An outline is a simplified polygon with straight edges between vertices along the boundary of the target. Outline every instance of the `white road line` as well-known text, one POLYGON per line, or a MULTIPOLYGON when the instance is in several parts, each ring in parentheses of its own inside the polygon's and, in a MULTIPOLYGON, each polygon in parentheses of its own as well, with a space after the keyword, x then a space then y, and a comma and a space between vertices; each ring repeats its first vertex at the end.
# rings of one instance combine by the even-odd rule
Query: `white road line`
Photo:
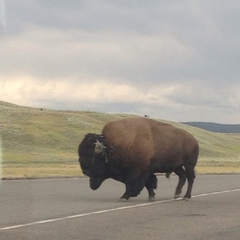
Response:
POLYGON ((240 191, 240 189, 235 189, 231 190, 227 190, 215 192, 203 194, 195 195, 197 196, 192 196, 192 198, 196 198, 201 197, 214 195, 227 193, 240 191))
MULTIPOLYGON (((137 208, 141 207, 154 205, 158 204, 165 203, 182 200, 181 198, 179 199, 173 199, 158 201, 145 203, 127 206, 109 209, 92 212, 79 214, 65 217, 52 219, 39 221, 34 222, 30 223, 23 224, 0 228, 0 231, 7 230, 15 229, 20 228, 31 226, 48 223, 61 221, 71 219, 84 217, 94 215, 107 213, 112 212, 129 209, 137 208)), ((232 190, 228 190, 215 192, 202 194, 192 196, 192 198, 197 198, 215 195, 228 193, 240 191, 240 189, 234 189, 232 190)))

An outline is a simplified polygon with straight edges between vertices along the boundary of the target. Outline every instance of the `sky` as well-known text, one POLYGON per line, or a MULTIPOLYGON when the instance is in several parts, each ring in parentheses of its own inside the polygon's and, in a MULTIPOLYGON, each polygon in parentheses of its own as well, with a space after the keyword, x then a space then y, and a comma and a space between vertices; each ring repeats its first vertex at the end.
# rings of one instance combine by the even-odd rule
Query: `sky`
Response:
POLYGON ((240 124, 240 2, 235 0, 181 0, 147 0, 70 0, 0 0, 0 100, 25 106, 66 110, 93 111, 111 113, 127 113, 180 122, 189 121, 199 121, 240 124))

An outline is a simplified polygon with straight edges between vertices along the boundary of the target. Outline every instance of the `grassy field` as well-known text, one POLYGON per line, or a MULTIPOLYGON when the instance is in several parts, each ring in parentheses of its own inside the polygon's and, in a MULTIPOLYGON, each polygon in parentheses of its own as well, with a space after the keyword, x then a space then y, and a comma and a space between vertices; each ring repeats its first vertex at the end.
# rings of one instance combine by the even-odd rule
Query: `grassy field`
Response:
MULTIPOLYGON (((78 162, 77 148, 84 135, 89 132, 100 133, 103 126, 109 121, 129 117, 129 115, 119 114, 111 114, 83 111, 57 111, 46 109, 30 108, 11 104, 0 101, 0 115, 2 146, 2 156, 3 160, 2 167, 2 177, 7 178, 24 177, 28 178, 43 177, 66 176, 82 176, 78 162)), ((226 134, 214 133, 174 122, 167 122, 184 129, 191 133, 198 139, 200 146, 200 155, 198 165, 196 169, 198 173, 240 173, 240 134, 226 134)), ((166 122, 162 120, 158 119, 160 121, 166 122)))

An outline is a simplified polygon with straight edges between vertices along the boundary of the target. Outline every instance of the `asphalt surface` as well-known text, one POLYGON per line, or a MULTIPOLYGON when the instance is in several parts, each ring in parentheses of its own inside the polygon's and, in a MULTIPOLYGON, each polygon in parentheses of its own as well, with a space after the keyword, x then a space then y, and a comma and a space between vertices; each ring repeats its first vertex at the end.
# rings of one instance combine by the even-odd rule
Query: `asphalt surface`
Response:
MULTIPOLYGON (((2 181, 0 188, 0 240, 20 239, 27 240, 31 239, 58 240, 74 239, 89 240, 127 239, 140 240, 164 239, 205 240, 238 240, 240 235, 240 175, 197 175, 193 189, 193 197, 190 201, 172 200, 178 177, 172 175, 170 181, 162 176, 158 178, 158 187, 156 201, 150 204, 147 199, 147 191, 143 190, 141 195, 126 202, 118 202, 124 190, 124 184, 109 179, 96 191, 91 191, 87 178, 73 179, 38 180, 14 180, 2 181)), ((185 186, 183 193, 187 190, 185 186)))

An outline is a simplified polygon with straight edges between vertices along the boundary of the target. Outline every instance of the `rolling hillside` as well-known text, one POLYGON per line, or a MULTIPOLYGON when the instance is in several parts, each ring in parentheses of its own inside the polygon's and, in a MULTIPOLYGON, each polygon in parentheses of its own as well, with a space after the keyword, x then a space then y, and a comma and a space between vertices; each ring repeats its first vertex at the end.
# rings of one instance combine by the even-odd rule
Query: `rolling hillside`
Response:
MULTIPOLYGON (((80 169, 78 163, 77 148, 84 135, 89 132, 101 133, 100 132, 104 124, 111 120, 119 119, 129 117, 129 115, 119 114, 110 114, 82 111, 58 111, 47 109, 32 108, 15 105, 0 101, 0 120, 1 126, 2 148, 3 164, 2 162, 3 177, 31 177, 54 176, 77 176, 81 175, 80 169)), ((240 134, 227 134, 210 132, 197 128, 178 123, 168 122, 171 124, 184 129, 190 132, 198 139, 200 146, 200 155, 198 167, 199 172, 225 171, 226 172, 240 172, 240 134)))

